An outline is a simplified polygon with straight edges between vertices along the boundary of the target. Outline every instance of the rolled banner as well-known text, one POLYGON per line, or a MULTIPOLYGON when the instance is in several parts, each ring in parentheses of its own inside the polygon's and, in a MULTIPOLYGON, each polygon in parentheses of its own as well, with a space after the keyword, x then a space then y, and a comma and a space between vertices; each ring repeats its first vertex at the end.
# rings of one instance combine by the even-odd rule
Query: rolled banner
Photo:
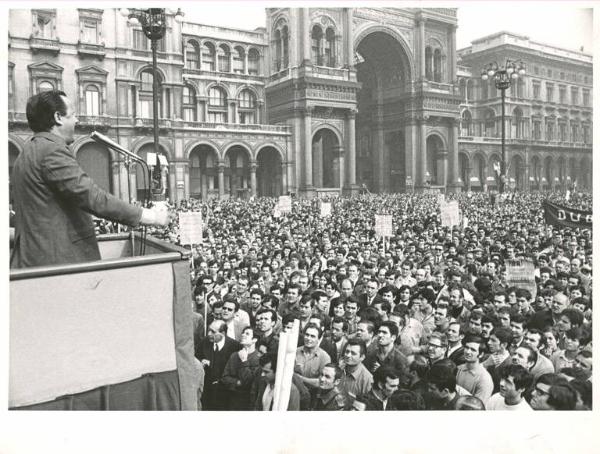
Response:
POLYGON ((296 357, 297 346, 300 324, 299 320, 296 319, 290 332, 284 334, 285 337, 280 337, 278 353, 278 362, 275 385, 273 411, 287 411, 290 395, 296 357))

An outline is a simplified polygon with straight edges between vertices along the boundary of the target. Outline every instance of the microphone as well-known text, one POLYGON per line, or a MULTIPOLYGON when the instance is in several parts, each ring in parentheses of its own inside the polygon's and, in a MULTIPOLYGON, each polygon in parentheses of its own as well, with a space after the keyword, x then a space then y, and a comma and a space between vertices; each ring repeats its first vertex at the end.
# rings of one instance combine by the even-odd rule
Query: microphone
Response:
POLYGON ((143 162, 143 159, 123 147, 117 143, 113 141, 106 136, 96 131, 93 131, 90 137, 95 141, 105 146, 125 155, 132 159, 136 161, 143 162))

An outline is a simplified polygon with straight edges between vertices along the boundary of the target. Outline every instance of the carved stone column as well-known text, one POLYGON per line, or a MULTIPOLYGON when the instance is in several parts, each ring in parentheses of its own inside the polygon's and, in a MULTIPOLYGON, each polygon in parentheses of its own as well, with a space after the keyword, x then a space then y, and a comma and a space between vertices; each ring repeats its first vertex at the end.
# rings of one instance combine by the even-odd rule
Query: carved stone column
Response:
POLYGON ((458 141, 459 135, 459 128, 460 120, 457 118, 451 120, 450 124, 451 128, 450 130, 451 134, 450 135, 451 139, 450 144, 450 162, 451 166, 450 173, 450 177, 449 181, 451 189, 455 192, 460 192, 460 184, 458 183, 459 171, 459 145, 458 141))
POLYGON ((257 182, 256 175, 257 163, 255 162, 251 162, 250 165, 250 183, 251 195, 256 197, 257 193, 257 182))
POLYGON ((222 199, 224 195, 224 174, 225 166, 224 162, 219 162, 217 166, 218 174, 218 186, 219 199, 222 199))
POLYGON ((346 126, 346 147, 347 151, 346 166, 346 175, 344 179, 345 184, 348 190, 352 191, 356 185, 356 145, 355 130, 356 110, 352 109, 346 112, 346 120, 345 118, 346 126))
POLYGON ((304 162, 305 166, 304 179, 304 186, 307 190, 313 188, 313 180, 312 171, 313 167, 312 156, 312 107, 308 107, 304 109, 303 114, 304 146, 304 162))
POLYGON ((427 124, 428 116, 422 116, 417 119, 417 122, 419 130, 419 164, 420 164, 416 182, 419 186, 424 187, 426 182, 427 164, 427 149, 426 140, 427 124))

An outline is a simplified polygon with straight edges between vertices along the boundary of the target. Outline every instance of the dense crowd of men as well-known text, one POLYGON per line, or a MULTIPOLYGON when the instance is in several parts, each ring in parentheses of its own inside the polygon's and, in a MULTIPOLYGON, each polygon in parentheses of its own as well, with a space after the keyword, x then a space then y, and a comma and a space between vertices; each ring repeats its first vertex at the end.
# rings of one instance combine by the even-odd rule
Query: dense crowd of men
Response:
MULTIPOLYGON (((203 379, 198 391, 203 410, 271 410, 273 403, 279 334, 299 320, 300 330, 288 410, 590 410, 592 406, 592 237, 589 229, 553 227, 545 224, 541 202, 546 199, 591 212, 591 194, 575 193, 568 201, 558 193, 512 193, 502 200, 485 193, 463 193, 446 197, 458 200, 463 217, 460 226, 442 227, 437 194, 364 195, 333 199, 331 216, 321 217, 319 200, 294 200, 291 214, 274 215, 275 199, 213 201, 205 204, 192 200, 181 203, 177 211, 201 210, 207 223, 204 244, 193 246, 192 284, 194 299, 195 352, 203 379), (507 265, 513 261, 533 261, 535 288, 519 288, 507 280, 507 265), (374 214, 392 214, 394 235, 384 241, 374 233, 374 214)), ((154 232, 178 243, 176 223, 169 230, 154 232)))

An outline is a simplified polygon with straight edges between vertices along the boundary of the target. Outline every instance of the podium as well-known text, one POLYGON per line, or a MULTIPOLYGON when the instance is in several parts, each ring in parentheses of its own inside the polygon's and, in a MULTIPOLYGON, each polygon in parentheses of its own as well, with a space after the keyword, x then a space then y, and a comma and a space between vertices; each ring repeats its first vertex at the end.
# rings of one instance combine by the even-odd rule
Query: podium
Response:
POLYGON ((172 244, 147 236, 145 240, 137 233, 100 235, 98 239, 102 260, 84 263, 10 270, 9 383, 9 409, 44 410, 196 410, 199 379, 194 356, 192 309, 189 263, 191 252, 172 244), (143 240, 146 255, 136 255, 143 240))

